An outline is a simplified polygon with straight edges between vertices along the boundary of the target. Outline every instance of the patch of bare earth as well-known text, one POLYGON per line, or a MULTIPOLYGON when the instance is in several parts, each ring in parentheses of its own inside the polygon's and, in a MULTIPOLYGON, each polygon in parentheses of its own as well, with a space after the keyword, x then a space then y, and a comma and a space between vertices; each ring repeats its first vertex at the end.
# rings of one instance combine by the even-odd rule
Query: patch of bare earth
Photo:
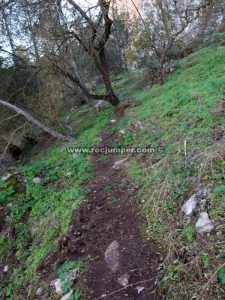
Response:
MULTIPOLYGON (((53 270, 53 265, 56 261, 60 265, 69 260, 78 260, 88 256, 91 258, 88 263, 87 267, 88 271, 80 280, 77 284, 83 287, 89 299, 101 299, 118 300, 127 299, 131 300, 136 299, 149 300, 154 299, 158 299, 155 293, 156 268, 158 263, 158 257, 156 247, 152 242, 147 241, 144 237, 144 233, 146 226, 146 222, 145 218, 138 208, 136 196, 136 190, 133 189, 126 178, 124 170, 115 170, 111 167, 119 158, 115 155, 108 156, 107 161, 103 161, 100 155, 94 155, 93 159, 96 177, 85 186, 91 190, 88 196, 87 202, 77 211, 75 211, 72 223, 66 236, 60 241, 59 250, 48 257, 40 269, 42 280, 49 281, 56 278, 56 274, 49 274, 49 270, 53 270), (118 283, 118 279, 123 275, 128 281, 126 287, 118 283), (107 186, 112 188, 107 190, 107 186)), ((108 136, 103 138, 102 146, 111 145, 112 137, 108 136)))

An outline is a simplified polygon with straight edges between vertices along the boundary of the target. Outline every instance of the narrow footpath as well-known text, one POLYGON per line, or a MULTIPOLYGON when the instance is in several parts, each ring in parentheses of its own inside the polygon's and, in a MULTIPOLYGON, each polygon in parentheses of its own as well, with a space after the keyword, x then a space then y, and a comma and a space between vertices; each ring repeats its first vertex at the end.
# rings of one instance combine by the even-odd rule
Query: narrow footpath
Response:
MULTIPOLYGON (((47 275, 54 262, 61 264, 68 260, 78 260, 87 257, 91 258, 87 265, 88 272, 79 280, 77 284, 83 287, 89 299, 121 300, 126 299, 132 300, 136 299, 149 300, 156 299, 155 290, 156 269, 158 262, 158 258, 156 246, 147 240, 145 235, 146 221, 145 217, 139 209, 136 197, 137 191, 130 185, 123 168, 116 170, 113 167, 115 162, 121 159, 116 155, 110 155, 103 159, 100 154, 95 154, 93 158, 95 178, 86 184, 86 188, 91 189, 87 201, 79 210, 74 213, 73 221, 67 234, 60 242, 60 250, 56 253, 50 255, 44 264, 41 269, 42 277, 47 275)), ((114 143, 115 136, 106 135, 102 137, 102 147, 110 146, 114 143)))

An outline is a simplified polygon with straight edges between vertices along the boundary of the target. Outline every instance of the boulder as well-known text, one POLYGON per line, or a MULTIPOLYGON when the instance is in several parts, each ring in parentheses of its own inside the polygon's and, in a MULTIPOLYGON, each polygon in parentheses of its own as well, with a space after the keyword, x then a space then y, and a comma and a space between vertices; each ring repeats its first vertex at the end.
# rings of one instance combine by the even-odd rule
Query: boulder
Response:
POLYGON ((77 269, 72 269, 74 270, 70 270, 67 275, 65 281, 69 281, 74 282, 79 276, 79 270, 77 269))
POLYGON ((118 131, 119 135, 124 135, 126 132, 126 130, 124 129, 122 129, 118 131))
POLYGON ((119 252, 118 247, 119 249, 119 243, 117 241, 113 241, 107 248, 105 252, 105 260, 109 268, 114 272, 116 272, 119 268, 119 252))
MULTIPOLYGON (((66 276, 65 280, 63 281, 62 281, 59 279, 57 279, 51 282, 50 285, 50 286, 55 288, 57 294, 62 295, 63 295, 63 290, 62 288, 64 283, 68 281, 72 282, 73 283, 77 278, 78 280, 79 274, 79 270, 77 269, 74 269, 70 270, 66 276)), ((62 299, 64 299, 63 297, 62 299)), ((66 297, 65 299, 67 299, 66 297)))
POLYGON ((40 184, 41 182, 41 178, 40 177, 36 177, 31 181, 35 184, 40 184))
POLYGON ((72 297, 73 291, 72 290, 70 291, 61 298, 60 300, 70 300, 71 295, 72 297))
POLYGON ((102 108, 106 103, 107 102, 103 100, 99 100, 95 106, 95 108, 102 108))
POLYGON ((139 286, 137 286, 136 289, 138 294, 140 294, 144 291, 145 287, 139 286))
POLYGON ((199 197, 195 194, 193 195, 192 195, 190 199, 182 206, 182 212, 183 212, 188 216, 192 214, 195 210, 197 206, 197 204, 199 197))
POLYGON ((42 296, 44 292, 44 291, 43 287, 41 287, 37 289, 36 294, 38 296, 42 296))
POLYGON ((192 195, 188 200, 182 207, 182 212, 186 214, 184 215, 190 216, 196 209, 198 202, 202 205, 200 206, 203 207, 202 204, 206 205, 205 199, 209 194, 208 190, 205 188, 200 190, 197 193, 192 195))
POLYGON ((120 277, 119 277, 117 282, 122 286, 125 287, 127 287, 129 284, 130 275, 129 274, 125 274, 123 275, 120 277))
POLYGON ((62 286, 63 288, 63 282, 59 279, 57 279, 54 283, 55 289, 57 294, 62 295, 63 293, 62 286))
POLYGON ((214 226, 212 221, 209 218, 208 214, 206 212, 202 212, 204 213, 201 213, 199 218, 196 224, 197 225, 195 225, 198 230, 199 233, 201 234, 205 233, 209 233, 213 230, 214 226))
POLYGON ((9 267, 10 266, 6 265, 3 270, 3 273, 7 273, 9 271, 9 267))
POLYGON ((9 173, 3 176, 2 177, 2 181, 6 181, 13 175, 9 173))

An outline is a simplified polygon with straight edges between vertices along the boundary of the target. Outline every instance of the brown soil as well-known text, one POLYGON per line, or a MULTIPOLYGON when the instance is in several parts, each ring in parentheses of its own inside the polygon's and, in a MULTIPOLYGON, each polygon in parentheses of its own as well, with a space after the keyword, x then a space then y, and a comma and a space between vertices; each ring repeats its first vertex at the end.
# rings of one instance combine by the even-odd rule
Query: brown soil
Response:
MULTIPOLYGON (((49 274, 49 270, 54 270, 53 265, 56 261, 60 265, 69 260, 78 260, 88 256, 92 259, 88 262, 88 271, 77 284, 83 287, 89 299, 104 299, 115 300, 130 299, 128 300, 139 299, 146 300, 157 299, 155 292, 156 267, 158 263, 158 257, 154 243, 147 241, 144 234, 146 226, 146 220, 138 208, 136 196, 137 190, 133 189, 126 178, 123 170, 113 170, 112 166, 114 162, 121 159, 117 155, 108 156, 107 161, 103 161, 100 155, 94 155, 93 159, 96 177, 85 186, 91 190, 88 197, 87 203, 74 213, 73 221, 67 234, 60 242, 59 251, 51 254, 40 268, 41 278, 45 283, 57 278, 55 273, 49 274), (117 272, 112 272, 105 261, 104 254, 107 248, 114 241, 119 242, 119 268, 117 272), (130 286, 124 288, 118 284, 117 280, 120 276, 128 273, 130 277, 129 282, 130 286), (142 292, 138 295, 137 286, 145 288, 142 292), (107 191, 105 186, 112 187, 112 190, 107 191)), ((113 137, 108 136, 103 138, 102 146, 111 145, 113 137)))

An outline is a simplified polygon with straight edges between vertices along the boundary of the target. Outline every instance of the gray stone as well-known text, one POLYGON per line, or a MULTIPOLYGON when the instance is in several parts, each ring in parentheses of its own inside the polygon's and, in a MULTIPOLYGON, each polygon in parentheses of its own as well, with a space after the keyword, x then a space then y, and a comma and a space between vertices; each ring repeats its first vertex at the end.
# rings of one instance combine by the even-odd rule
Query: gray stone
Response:
POLYGON ((118 249, 119 247, 119 243, 117 241, 113 241, 108 247, 105 252, 105 260, 109 268, 114 272, 116 272, 119 268, 119 253, 118 249))
POLYGON ((117 132, 121 135, 124 135, 126 132, 126 130, 124 129, 122 129, 117 132))
POLYGON ((118 282, 121 286, 125 287, 129 285, 129 281, 130 277, 129 274, 126 274, 122 275, 122 276, 118 278, 118 282))
POLYGON ((41 182, 41 178, 39 177, 35 177, 32 182, 35 184, 40 184, 41 182))
POLYGON ((69 300, 73 293, 73 290, 70 290, 68 293, 63 296, 60 300, 69 300))
POLYGON ((183 212, 188 216, 192 214, 196 208, 198 200, 198 197, 195 193, 182 207, 182 212, 183 212))
POLYGON ((95 106, 95 108, 102 108, 106 103, 107 102, 103 100, 99 100, 95 106))
POLYGON ((7 174, 2 177, 2 181, 6 181, 13 175, 9 173, 7 174))
MULTIPOLYGON (((72 269, 74 270, 70 270, 67 275, 64 281, 63 282, 59 279, 57 279, 51 282, 50 285, 50 286, 55 288, 57 294, 62 295, 63 295, 63 291, 62 289, 64 282, 71 281, 73 283, 79 276, 79 271, 76 269, 72 269)), ((66 297, 65 299, 67 299, 66 297)))
POLYGON ((200 214, 200 218, 198 220, 196 224, 196 228, 197 228, 199 233, 201 234, 205 233, 209 233, 213 230, 214 226, 212 221, 209 218, 208 214, 205 212, 204 212, 200 214))
POLYGON ((9 267, 10 266, 6 265, 3 270, 4 273, 7 273, 9 271, 9 267))
POLYGON ((44 292, 44 291, 43 287, 41 287, 37 289, 36 294, 38 296, 42 296, 44 292))
POLYGON ((67 275, 65 281, 69 281, 73 282, 79 277, 79 273, 78 269, 72 269, 74 270, 70 270, 67 275))
POLYGON ((136 289, 138 294, 140 294, 144 291, 145 287, 137 286, 136 289))
POLYGON ((190 199, 183 205, 181 210, 186 214, 184 215, 190 216, 196 209, 198 202, 202 203, 200 204, 204 203, 204 198, 208 197, 209 193, 207 189, 205 188, 201 189, 197 192, 198 193, 192 195, 190 199))
POLYGON ((63 294, 62 285, 63 287, 63 282, 59 279, 57 279, 54 283, 55 289, 57 294, 62 295, 63 294))
POLYGON ((50 287, 55 287, 55 283, 56 283, 58 279, 56 279, 51 282, 50 283, 50 287))

